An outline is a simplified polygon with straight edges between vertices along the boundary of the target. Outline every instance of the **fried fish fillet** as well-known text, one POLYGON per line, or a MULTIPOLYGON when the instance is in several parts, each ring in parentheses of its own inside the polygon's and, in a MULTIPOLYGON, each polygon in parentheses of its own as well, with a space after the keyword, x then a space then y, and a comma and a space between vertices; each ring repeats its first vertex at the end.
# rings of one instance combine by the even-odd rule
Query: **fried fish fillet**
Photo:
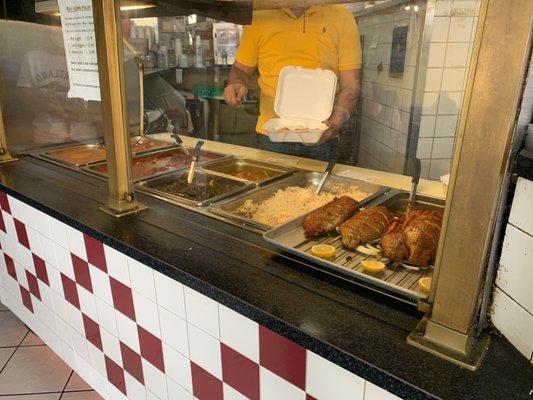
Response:
POLYGON ((335 199, 307 215, 303 222, 303 226, 306 237, 315 237, 332 231, 349 218, 359 209, 359 203, 355 200, 347 196, 342 196, 335 199))
POLYGON ((386 231, 388 226, 394 219, 394 215, 384 206, 378 206, 376 207, 370 207, 363 210, 353 216, 344 223, 340 225, 339 230, 342 237, 342 245, 350 249, 356 249, 359 245, 367 243, 380 238, 386 231))

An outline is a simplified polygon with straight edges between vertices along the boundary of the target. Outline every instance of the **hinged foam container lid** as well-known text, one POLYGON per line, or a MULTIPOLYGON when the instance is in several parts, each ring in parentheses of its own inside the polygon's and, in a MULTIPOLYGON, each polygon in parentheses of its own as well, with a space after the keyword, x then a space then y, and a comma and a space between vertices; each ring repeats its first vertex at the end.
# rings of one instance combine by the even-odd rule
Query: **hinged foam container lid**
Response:
POLYGON ((337 79, 336 74, 329 70, 315 69, 308 69, 300 67, 288 66, 282 69, 279 76, 275 101, 274 108, 276 112, 281 118, 303 120, 317 121, 321 122, 327 120, 331 115, 335 98, 337 79))

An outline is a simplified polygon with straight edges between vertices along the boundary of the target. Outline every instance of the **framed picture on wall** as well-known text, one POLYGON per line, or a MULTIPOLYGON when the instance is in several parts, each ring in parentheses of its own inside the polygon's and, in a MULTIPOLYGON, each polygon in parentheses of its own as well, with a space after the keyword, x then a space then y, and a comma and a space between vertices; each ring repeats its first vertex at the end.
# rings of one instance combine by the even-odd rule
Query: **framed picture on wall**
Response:
POLYGON ((406 54, 407 46, 408 26, 401 26, 393 29, 391 54, 390 61, 390 66, 389 75, 392 77, 399 77, 403 76, 405 65, 406 54))

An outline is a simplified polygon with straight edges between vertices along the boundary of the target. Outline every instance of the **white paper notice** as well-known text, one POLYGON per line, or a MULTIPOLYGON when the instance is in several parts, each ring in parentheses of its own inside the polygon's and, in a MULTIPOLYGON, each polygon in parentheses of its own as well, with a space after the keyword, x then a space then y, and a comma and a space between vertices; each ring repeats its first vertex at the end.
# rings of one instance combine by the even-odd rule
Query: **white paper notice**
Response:
POLYGON ((81 98, 85 100, 89 100, 100 101, 100 90, 96 49, 92 8, 92 4, 91 0, 58 0, 60 10, 64 41, 70 85, 68 96, 70 98, 81 98))
POLYGON ((373 177, 359 173, 348 170, 346 170, 336 174, 339 176, 347 177, 370 183, 374 182, 376 179, 373 177))

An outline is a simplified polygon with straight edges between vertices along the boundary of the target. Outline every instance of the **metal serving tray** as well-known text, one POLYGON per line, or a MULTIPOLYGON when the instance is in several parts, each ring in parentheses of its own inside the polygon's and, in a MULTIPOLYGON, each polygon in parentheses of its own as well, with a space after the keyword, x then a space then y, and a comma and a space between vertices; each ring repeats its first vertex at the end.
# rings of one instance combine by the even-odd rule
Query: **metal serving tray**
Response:
POLYGON ((203 169, 229 176, 234 179, 237 179, 254 184, 258 186, 267 184, 293 173, 297 170, 291 167, 243 158, 233 158, 210 162, 204 165, 203 169), (264 173, 267 175, 264 179, 258 180, 250 180, 233 176, 231 173, 244 172, 251 172, 264 173))
POLYGON ((201 207, 212 204, 212 203, 236 194, 253 186, 245 182, 227 177, 218 174, 214 174, 200 170, 196 171, 193 183, 207 179, 224 184, 229 184, 235 187, 218 195, 200 200, 196 200, 180 196, 157 189, 162 185, 168 184, 180 180, 185 180, 188 174, 188 170, 181 170, 150 179, 144 180, 136 184, 139 190, 150 194, 155 197, 173 204, 179 205, 184 204, 197 207, 201 207))
POLYGON ((140 149, 136 150, 132 147, 133 154, 138 155, 144 154, 150 152, 167 149, 176 148, 178 144, 171 142, 166 142, 162 140, 156 139, 151 138, 147 136, 142 137, 136 136, 131 138, 131 144, 133 145, 138 142, 140 143, 148 141, 152 143, 151 147, 144 149, 140 149))
MULTIPOLYGON (((286 188, 292 186, 305 187, 311 185, 317 185, 323 173, 303 171, 301 171, 290 176, 266 186, 258 188, 252 191, 229 200, 215 205, 208 210, 214 214, 238 222, 241 226, 251 228, 254 230, 266 231, 274 228, 236 213, 236 210, 243 205, 246 200, 252 200, 256 202, 261 202, 271 197, 277 190, 286 188)), ((371 194, 361 202, 367 202, 385 193, 388 189, 378 185, 341 176, 331 175, 326 182, 323 190, 327 191, 331 186, 339 184, 352 185, 356 185, 362 190, 371 194)))
POLYGON ((60 164, 70 166, 79 167, 93 163, 104 161, 106 158, 105 147, 99 143, 93 144, 72 144, 65 146, 54 147, 43 152, 36 152, 31 155, 50 161, 53 161, 60 164), (95 153, 93 157, 82 162, 69 162, 64 155, 62 158, 61 155, 70 152, 82 151, 85 150, 90 151, 95 153))
MULTIPOLYGON (((132 165, 134 165, 136 161, 155 156, 162 155, 170 155, 174 153, 183 153, 182 149, 178 147, 173 147, 173 148, 154 151, 134 156, 132 160, 132 165)), ((178 166, 173 169, 162 171, 144 176, 133 177, 133 181, 137 182, 160 176, 166 174, 185 169, 189 167, 189 163, 185 163, 182 165, 178 166)), ((85 171, 105 179, 107 178, 107 173, 100 171, 107 164, 104 160, 103 162, 93 164, 82 168, 85 171)), ((197 164, 199 167, 212 162, 224 159, 231 158, 232 156, 209 151, 202 151, 202 154, 209 154, 215 156, 215 159, 201 160, 197 164)))
MULTIPOLYGON (((432 275, 432 268, 414 270, 405 268, 389 261, 385 270, 376 274, 366 272, 360 264, 365 260, 380 260, 382 256, 370 256, 354 251, 349 250, 342 247, 340 235, 335 232, 321 237, 309 239, 305 237, 302 223, 305 215, 282 226, 264 233, 263 237, 275 247, 304 258, 322 267, 326 270, 347 279, 379 291, 396 298, 416 305, 418 300, 428 296, 418 286, 418 280, 423 277, 432 275), (310 251, 314 244, 329 244, 337 249, 336 258, 330 261, 312 255, 310 251)), ((367 206, 384 205, 394 212, 403 212, 407 203, 409 193, 392 189, 390 192, 370 202, 367 206)), ((413 209, 443 210, 445 201, 425 196, 418 196, 413 209)))

